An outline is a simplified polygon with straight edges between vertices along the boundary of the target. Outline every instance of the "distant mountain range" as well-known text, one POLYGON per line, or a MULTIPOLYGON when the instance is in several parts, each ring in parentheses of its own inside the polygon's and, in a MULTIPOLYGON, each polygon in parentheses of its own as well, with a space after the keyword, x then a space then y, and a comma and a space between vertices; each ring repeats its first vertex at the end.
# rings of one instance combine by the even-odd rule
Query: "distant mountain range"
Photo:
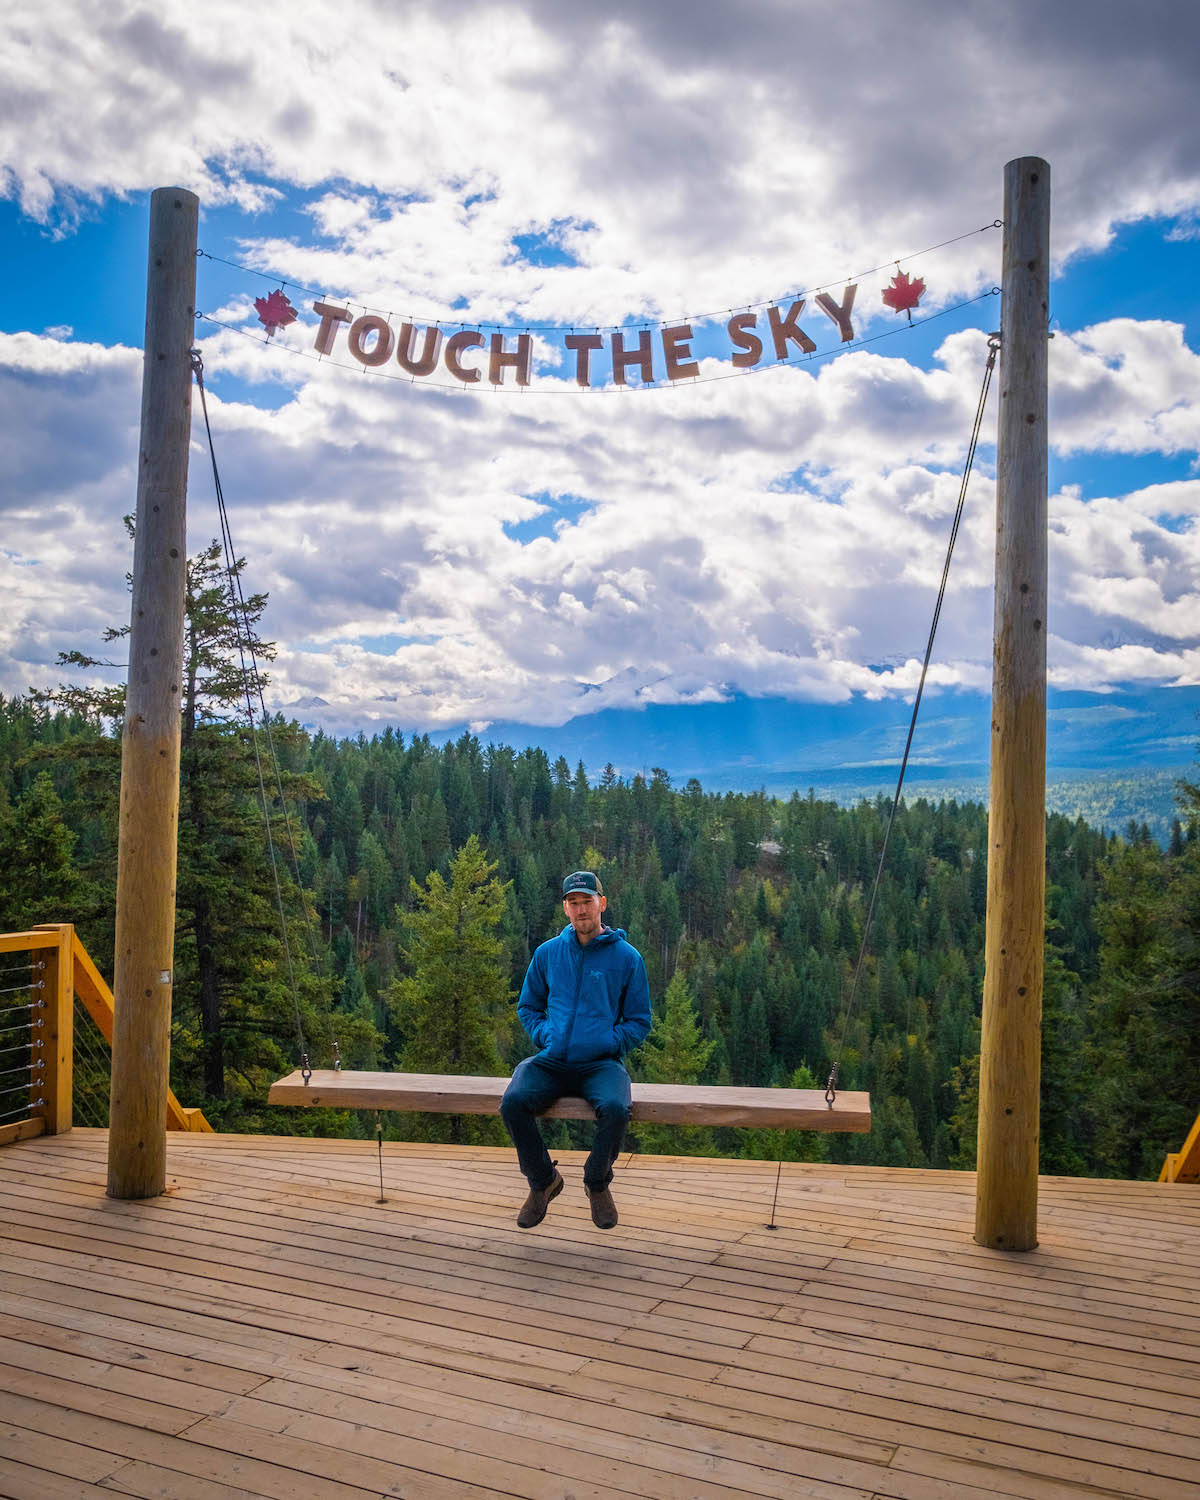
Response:
MULTIPOLYGON (((487 742, 541 746, 553 759, 562 754, 573 767, 581 759, 593 779, 609 761, 623 776, 661 765, 678 785, 695 775, 709 791, 764 789, 780 797, 809 791, 844 802, 894 789, 911 713, 910 703, 855 698, 837 705, 737 695, 723 703, 607 708, 572 718, 560 726, 541 726, 515 721, 494 722, 479 738, 487 742)), ((1182 775, 1200 775, 1194 764, 1200 731, 1200 685, 1100 693, 1053 690, 1048 697, 1048 777, 1050 805, 1118 831, 1130 817, 1146 820, 1160 837, 1172 817, 1175 782, 1182 775)), ((950 691, 925 696, 905 782, 907 795, 986 799, 990 749, 990 699, 981 693, 950 691)), ((303 721, 307 710, 328 727, 336 708, 318 698, 280 706, 303 721)), ((437 744, 460 735, 466 725, 430 734, 437 744)))

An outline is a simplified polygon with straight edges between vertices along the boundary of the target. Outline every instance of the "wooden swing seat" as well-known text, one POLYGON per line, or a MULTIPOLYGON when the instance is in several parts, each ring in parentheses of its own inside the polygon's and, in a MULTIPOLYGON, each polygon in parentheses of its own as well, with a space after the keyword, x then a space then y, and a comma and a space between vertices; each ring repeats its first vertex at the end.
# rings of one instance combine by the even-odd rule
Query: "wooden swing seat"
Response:
MULTIPOLYGON (((635 1122, 693 1125, 786 1128, 835 1132, 865 1133, 871 1129, 870 1096, 864 1092, 839 1092, 833 1105, 827 1105, 822 1090, 632 1083, 632 1117, 635 1122)), ((299 1069, 271 1086, 267 1100, 272 1104, 317 1107, 465 1114, 497 1114, 509 1078, 331 1070, 313 1070, 307 1083, 299 1069)), ((582 1098, 565 1096, 544 1112, 547 1118, 593 1119, 592 1107, 582 1098)))

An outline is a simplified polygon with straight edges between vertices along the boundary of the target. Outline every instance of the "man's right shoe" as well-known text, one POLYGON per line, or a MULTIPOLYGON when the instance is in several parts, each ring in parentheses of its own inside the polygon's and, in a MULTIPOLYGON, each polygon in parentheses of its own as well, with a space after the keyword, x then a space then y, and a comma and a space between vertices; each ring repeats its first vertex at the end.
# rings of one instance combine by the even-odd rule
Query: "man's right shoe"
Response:
POLYGON ((589 1203, 593 1224, 602 1229, 611 1229, 618 1224, 618 1214, 609 1186, 595 1191, 585 1183, 585 1194, 589 1203))
POLYGON ((563 1189, 564 1181, 561 1174, 556 1170, 552 1181, 546 1188, 539 1190, 531 1189, 517 1218, 517 1226, 524 1229, 535 1227, 542 1222, 546 1215, 549 1204, 563 1189))

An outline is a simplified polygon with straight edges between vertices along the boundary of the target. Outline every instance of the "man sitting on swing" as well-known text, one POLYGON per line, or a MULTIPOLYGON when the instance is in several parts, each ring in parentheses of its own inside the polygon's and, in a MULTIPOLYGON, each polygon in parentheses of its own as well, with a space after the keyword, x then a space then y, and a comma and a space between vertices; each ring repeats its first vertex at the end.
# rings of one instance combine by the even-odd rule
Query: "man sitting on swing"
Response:
POLYGON ((500 1113, 517 1150, 518 1162, 531 1190, 516 1220, 520 1228, 539 1225, 565 1183, 542 1138, 536 1117, 562 1096, 581 1096, 595 1108, 596 1125, 593 1146, 584 1168, 584 1185, 594 1224, 607 1230, 619 1221, 609 1184, 631 1111, 631 1080, 620 1059, 643 1042, 652 1025, 645 962, 621 929, 611 929, 602 922, 607 902, 596 874, 579 870, 563 881, 563 907, 569 923, 557 937, 540 945, 534 953, 518 1000, 518 1017, 539 1053, 519 1063, 501 1102, 500 1113))

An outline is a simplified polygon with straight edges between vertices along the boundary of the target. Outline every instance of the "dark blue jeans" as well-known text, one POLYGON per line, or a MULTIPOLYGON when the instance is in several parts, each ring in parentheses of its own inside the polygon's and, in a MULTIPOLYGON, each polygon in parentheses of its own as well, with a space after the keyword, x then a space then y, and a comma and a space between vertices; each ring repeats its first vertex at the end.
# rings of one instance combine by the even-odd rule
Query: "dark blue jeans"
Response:
POLYGON ((554 1169, 536 1118, 562 1096, 582 1096, 595 1109, 596 1127, 592 1149, 584 1167, 584 1183, 595 1192, 611 1183, 613 1163, 620 1151, 631 1110, 631 1078, 620 1061, 612 1057, 581 1065, 564 1065, 537 1056, 519 1063, 501 1101, 500 1112, 517 1152, 519 1165, 531 1188, 542 1191, 554 1180, 554 1169))

